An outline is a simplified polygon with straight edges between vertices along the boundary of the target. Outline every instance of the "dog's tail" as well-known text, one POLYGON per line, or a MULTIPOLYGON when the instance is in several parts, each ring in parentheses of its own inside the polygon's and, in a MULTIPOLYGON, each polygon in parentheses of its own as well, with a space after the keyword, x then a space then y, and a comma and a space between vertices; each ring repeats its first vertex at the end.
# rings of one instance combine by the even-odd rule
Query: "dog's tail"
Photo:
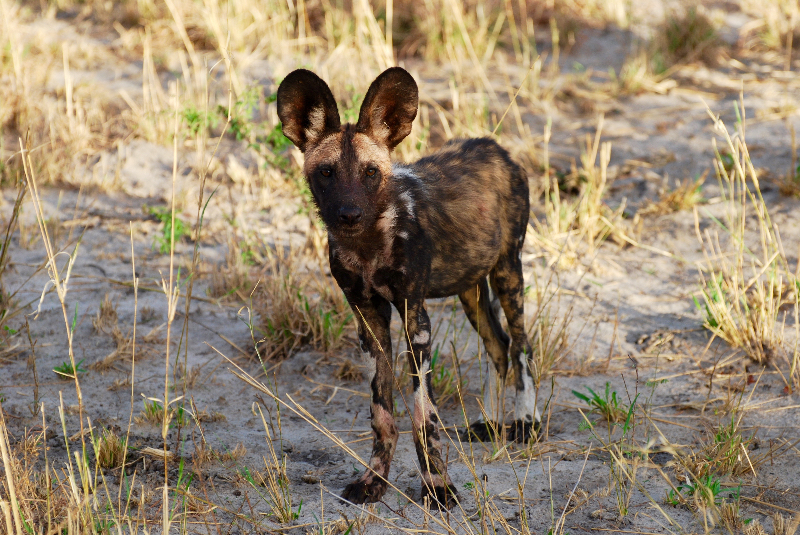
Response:
POLYGON ((495 336, 505 349, 506 353, 508 352, 510 341, 508 334, 503 329, 500 320, 501 304, 495 292, 491 290, 488 282, 488 278, 483 278, 479 283, 479 294, 480 307, 488 319, 492 330, 495 336))

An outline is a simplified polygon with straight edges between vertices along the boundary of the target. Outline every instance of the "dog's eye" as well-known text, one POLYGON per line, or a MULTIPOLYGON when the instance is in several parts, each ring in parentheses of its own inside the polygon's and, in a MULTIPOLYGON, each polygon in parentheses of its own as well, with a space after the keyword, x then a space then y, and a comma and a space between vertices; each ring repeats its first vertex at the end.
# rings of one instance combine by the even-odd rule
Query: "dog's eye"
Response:
POLYGON ((371 167, 367 169, 366 174, 367 176, 372 177, 377 173, 377 169, 371 167))
POLYGON ((327 178, 331 176, 332 175, 332 171, 329 169, 322 169, 321 168, 320 173, 322 176, 327 178))

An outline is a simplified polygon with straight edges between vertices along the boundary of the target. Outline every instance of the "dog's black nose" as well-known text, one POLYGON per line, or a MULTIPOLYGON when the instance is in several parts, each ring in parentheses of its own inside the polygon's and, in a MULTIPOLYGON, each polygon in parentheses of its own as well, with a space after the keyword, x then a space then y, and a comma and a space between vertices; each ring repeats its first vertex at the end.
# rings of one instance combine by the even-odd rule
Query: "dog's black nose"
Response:
POLYGON ((345 206, 339 208, 338 215, 340 223, 348 225, 354 225, 358 223, 361 219, 363 215, 363 212, 360 208, 351 206, 345 206))

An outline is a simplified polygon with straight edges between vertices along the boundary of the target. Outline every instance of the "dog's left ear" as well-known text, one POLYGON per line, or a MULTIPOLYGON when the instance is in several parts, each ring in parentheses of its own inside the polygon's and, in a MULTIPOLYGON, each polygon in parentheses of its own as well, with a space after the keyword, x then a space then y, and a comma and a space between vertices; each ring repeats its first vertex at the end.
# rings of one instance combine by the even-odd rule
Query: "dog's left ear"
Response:
POLYGON ((368 135, 378 142, 387 145, 390 150, 402 141, 411 131, 413 121, 417 114, 418 102, 418 90, 417 85, 412 76, 402 68, 394 67, 388 69, 378 76, 370 86, 360 110, 359 117, 356 127, 358 131, 368 135))

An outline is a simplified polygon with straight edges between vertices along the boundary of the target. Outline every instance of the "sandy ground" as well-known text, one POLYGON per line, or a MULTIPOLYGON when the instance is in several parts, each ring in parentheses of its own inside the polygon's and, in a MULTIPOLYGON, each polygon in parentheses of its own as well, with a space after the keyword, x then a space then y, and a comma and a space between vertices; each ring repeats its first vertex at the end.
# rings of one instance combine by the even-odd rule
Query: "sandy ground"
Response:
MULTIPOLYGON (((518 481, 525 489, 525 512, 532 532, 543 533, 559 519, 572 492, 565 532, 703 532, 702 520, 688 509, 665 504, 668 487, 657 467, 670 474, 671 453, 658 453, 640 467, 626 517, 620 518, 609 470, 609 455, 599 451, 577 408, 587 409, 570 391, 602 390, 607 381, 625 401, 638 395, 652 411, 653 425, 635 430, 634 441, 658 451, 666 441, 653 430, 656 425, 671 444, 692 446, 707 438, 706 430, 725 421, 739 396, 745 435, 756 434, 748 453, 754 459, 777 443, 795 443, 800 425, 797 394, 789 394, 779 371, 730 356, 734 351, 701 329, 702 317, 690 298, 698 290, 696 261, 703 259, 691 211, 643 218, 640 242, 671 255, 606 242, 587 269, 562 270, 553 276, 560 288, 555 315, 571 312, 570 351, 539 389, 540 408, 547 404, 545 439, 527 449, 514 444, 494 462, 491 444, 460 445, 453 430, 464 425, 461 407, 450 395, 439 409, 449 435, 450 473, 473 525, 479 526, 475 496, 467 487, 474 477, 454 452, 461 448, 471 451, 490 498, 512 526, 519 526, 518 481), (649 347, 654 338, 675 335, 666 346, 649 347)), ((77 313, 74 353, 88 371, 80 376, 86 410, 94 426, 127 427, 131 412, 130 359, 119 360, 103 372, 92 366, 115 350, 114 339, 91 325, 106 294, 115 305, 121 330, 127 332, 134 322, 130 231, 139 282, 136 363, 132 415, 139 416, 144 397, 163 398, 166 300, 159 283, 169 273, 169 258, 151 247, 162 226, 144 213, 141 206, 165 205, 171 195, 172 149, 132 139, 122 152, 110 152, 81 170, 92 177, 119 175, 113 191, 49 186, 42 190, 45 215, 61 222, 57 243, 70 251, 82 233, 69 287, 67 314, 77 313)), ((696 177, 711 167, 713 135, 705 104, 731 127, 735 120, 733 103, 743 91, 747 113, 747 139, 755 165, 761 169, 762 189, 792 265, 796 264, 800 233, 797 200, 781 194, 772 178, 781 178, 792 163, 789 124, 800 127, 797 113, 778 115, 775 110, 798 104, 800 78, 769 65, 739 63, 740 67, 687 67, 674 76, 679 85, 665 94, 646 93, 601 102, 605 117, 603 140, 612 141, 610 206, 625 200, 631 215, 656 196, 668 179, 696 177)), ((195 468, 194 492, 221 506, 215 513, 217 522, 233 523, 232 534, 256 529, 236 515, 249 516, 265 532, 279 528, 266 514, 269 506, 237 475, 243 467, 260 468, 268 451, 263 424, 254 407, 263 404, 276 424, 275 404, 232 375, 215 348, 263 380, 238 301, 209 299, 210 271, 225 259, 224 225, 231 213, 275 244, 303 243, 310 224, 297 199, 276 197, 264 211, 242 209, 247 197, 222 179, 223 185, 210 203, 199 254, 206 273, 197 280, 189 313, 188 366, 201 371, 187 394, 198 409, 224 415, 225 420, 202 423, 202 433, 212 447, 223 453, 243 444, 246 454, 238 459, 195 468)), ((57 406, 73 407, 78 403, 73 382, 61 380, 50 370, 67 360, 64 314, 52 290, 35 312, 48 277, 39 268, 46 258, 28 203, 22 215, 27 236, 14 237, 11 269, 3 275, 7 288, 22 287, 17 300, 26 307, 35 353, 39 398, 45 407, 50 461, 66 455, 57 406)), ((288 395, 364 459, 370 452, 367 386, 363 381, 342 381, 333 377, 345 359, 358 363, 355 347, 328 355, 306 348, 282 363, 267 363, 285 400, 288 395)), ((334 498, 364 468, 299 416, 282 410, 280 448, 286 455, 297 533, 313 528, 323 511, 326 519, 367 514, 334 498)), ((767 517, 776 511, 800 511, 799 450, 793 447, 760 463, 756 471, 725 482, 730 488, 741 484, 742 516, 771 525, 767 517)), ((0 360, 0 390, 12 437, 20 437, 25 429, 41 425, 41 416, 31 417, 34 385, 24 321, 11 324, 20 331, 0 360)), ((568 104, 552 109, 551 165, 567 170, 586 133, 595 133, 597 109, 588 114, 568 104)), ((603 71, 628 47, 624 32, 586 30, 562 61, 564 71, 577 63, 603 71)), ((413 499, 419 499, 420 490, 407 410, 397 395, 401 436, 391 473, 391 483, 413 499)), ((458 333, 467 415, 475 418, 479 393, 476 335, 467 327, 458 333)), ((423 522, 419 509, 392 490, 371 512, 405 528, 423 522)), ((192 150, 180 150, 178 196, 187 199, 184 218, 192 221, 197 187, 192 150)), ((136 470, 138 481, 154 489, 162 483, 163 464, 134 451, 128 473, 136 470)), ((191 426, 169 432, 170 447, 190 464, 201 429, 191 426)), ((706 229, 725 207, 712 177, 702 191, 710 203, 698 207, 700 227, 706 229)), ((134 86, 140 70, 132 65, 113 74, 92 71, 73 75, 108 80, 109 90, 134 86)), ((528 243, 524 257, 528 284, 551 276, 540 251, 528 243)), ((161 448, 160 429, 145 423, 132 423, 131 446, 161 448)), ((430 303, 435 325, 447 323, 453 299, 430 303)), ((219 156, 248 162, 240 144, 226 138, 219 156)), ((193 244, 183 240, 176 249, 176 266, 190 263, 193 244)), ((77 412, 68 409, 65 419, 68 436, 79 431, 77 412)), ((544 130, 544 116, 523 116, 534 132, 544 130)), ((363 533, 385 533, 385 524, 365 524, 363 533)), ((201 523, 189 516, 189 532, 207 532, 201 523)), ((182 300, 174 327, 178 333, 184 321, 182 300)), ((13 202, 12 191, 5 191, 4 217, 13 202)), ((155 498, 149 514, 157 522, 160 501, 155 498)), ((119 483, 119 471, 108 475, 112 489, 119 483)), ((455 323, 463 326, 464 316, 458 307, 455 323)), ((792 318, 786 317, 786 332, 795 330, 792 318)), ((172 354, 179 349, 173 332, 172 354)), ((787 362, 776 361, 785 375, 787 362)))

